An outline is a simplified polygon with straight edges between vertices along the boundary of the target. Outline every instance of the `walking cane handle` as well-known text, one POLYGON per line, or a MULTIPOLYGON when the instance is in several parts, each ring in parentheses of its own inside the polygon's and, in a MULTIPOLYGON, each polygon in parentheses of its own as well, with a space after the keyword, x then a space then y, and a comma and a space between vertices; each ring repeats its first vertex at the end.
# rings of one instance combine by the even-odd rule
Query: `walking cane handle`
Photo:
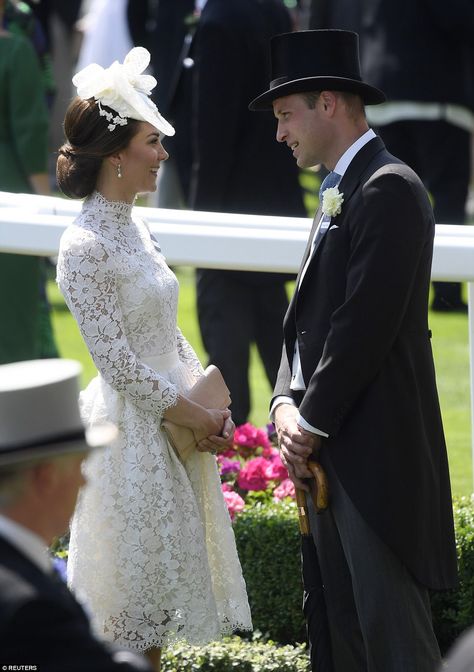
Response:
POLYGON ((315 460, 310 458, 307 463, 308 469, 312 472, 313 478, 308 479, 308 484, 310 488, 310 493, 317 514, 323 511, 328 507, 329 497, 327 479, 325 472, 319 463, 315 460))

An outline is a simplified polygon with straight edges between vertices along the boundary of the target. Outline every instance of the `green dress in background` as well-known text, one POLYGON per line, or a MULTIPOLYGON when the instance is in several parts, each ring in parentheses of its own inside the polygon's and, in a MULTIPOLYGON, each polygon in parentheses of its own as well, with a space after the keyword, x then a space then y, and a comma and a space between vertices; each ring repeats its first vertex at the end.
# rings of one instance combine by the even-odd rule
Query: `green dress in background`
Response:
MULTIPOLYGON (((48 116, 39 63, 33 48, 25 38, 12 34, 1 34, 0 39, 0 190, 21 193, 31 193, 32 189, 28 178, 31 174, 47 172, 48 136, 48 116)), ((37 257, 1 253, 0 258, 0 364, 45 356, 41 335, 43 314, 40 295, 42 260, 37 257)))

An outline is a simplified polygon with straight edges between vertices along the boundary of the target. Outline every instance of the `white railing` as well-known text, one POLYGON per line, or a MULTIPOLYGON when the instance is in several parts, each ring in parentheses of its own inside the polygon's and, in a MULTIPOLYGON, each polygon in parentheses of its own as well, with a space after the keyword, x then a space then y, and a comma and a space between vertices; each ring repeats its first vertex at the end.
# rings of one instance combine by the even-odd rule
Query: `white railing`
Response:
MULTIPOLYGON (((213 213, 136 207, 133 212, 147 221, 156 237, 170 265, 184 265, 200 267, 287 272, 297 272, 311 226, 311 219, 213 213)), ((61 234, 81 208, 81 202, 59 198, 0 192, 0 251, 47 256, 56 256, 61 234)), ((444 281, 460 281, 468 283, 471 409, 471 419, 474 419, 474 227, 438 224, 436 230, 432 272, 432 279, 444 281)), ((474 431, 471 431, 471 446, 474 466, 474 431)))

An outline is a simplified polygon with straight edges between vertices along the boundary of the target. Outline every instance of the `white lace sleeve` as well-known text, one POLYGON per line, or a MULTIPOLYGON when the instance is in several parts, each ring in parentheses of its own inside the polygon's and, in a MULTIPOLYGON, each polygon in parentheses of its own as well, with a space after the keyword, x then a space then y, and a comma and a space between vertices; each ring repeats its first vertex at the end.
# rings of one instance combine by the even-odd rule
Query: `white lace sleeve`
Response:
POLYGON ((196 379, 203 375, 203 368, 197 356, 192 347, 186 339, 179 328, 177 326, 177 349, 180 360, 187 365, 196 379))
POLYGON ((117 391, 130 399, 141 409, 155 413, 161 416, 167 408, 177 403, 178 392, 176 387, 138 359, 130 347, 124 332, 123 318, 117 295, 117 275, 113 257, 109 253, 106 245, 94 235, 83 235, 78 242, 62 246, 59 257, 57 281, 70 311, 76 319, 82 335, 97 368, 107 383, 117 391))

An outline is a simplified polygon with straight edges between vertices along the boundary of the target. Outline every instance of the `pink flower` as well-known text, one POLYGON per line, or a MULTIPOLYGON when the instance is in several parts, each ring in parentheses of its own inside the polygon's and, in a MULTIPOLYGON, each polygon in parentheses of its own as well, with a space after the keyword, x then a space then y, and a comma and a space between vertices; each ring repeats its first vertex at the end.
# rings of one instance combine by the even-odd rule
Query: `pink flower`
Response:
POLYGON ((224 498, 231 518, 233 520, 236 513, 243 510, 245 503, 238 493, 231 490, 226 489, 223 493, 224 498))
POLYGON ((279 455, 279 454, 270 461, 267 461, 267 466, 265 471, 265 475, 268 480, 274 480, 283 481, 288 478, 288 472, 286 468, 283 464, 279 455))
POLYGON ((221 484, 221 488, 222 492, 232 492, 233 490, 232 486, 229 483, 225 482, 221 484))
POLYGON ((279 501, 287 497, 295 498, 295 488, 293 482, 288 478, 281 482, 279 486, 274 490, 273 495, 275 501, 279 501))
POLYGON ((278 457, 279 457, 279 450, 272 446, 267 447, 269 448, 264 448, 263 453, 262 451, 262 456, 270 460, 272 460, 278 457))
POLYGON ((234 436, 234 443, 240 446, 250 448, 256 448, 260 446, 264 448, 271 446, 268 437, 268 436, 265 430, 257 428, 250 423, 246 423, 236 428, 234 436))
POLYGON ((238 486, 243 490, 265 490, 267 486, 267 481, 268 479, 265 473, 269 462, 264 457, 258 457, 248 461, 239 473, 237 480, 238 486))
POLYGON ((220 453, 219 453, 218 457, 221 457, 232 458, 236 456, 237 452, 235 449, 231 448, 227 449, 227 450, 220 453))

